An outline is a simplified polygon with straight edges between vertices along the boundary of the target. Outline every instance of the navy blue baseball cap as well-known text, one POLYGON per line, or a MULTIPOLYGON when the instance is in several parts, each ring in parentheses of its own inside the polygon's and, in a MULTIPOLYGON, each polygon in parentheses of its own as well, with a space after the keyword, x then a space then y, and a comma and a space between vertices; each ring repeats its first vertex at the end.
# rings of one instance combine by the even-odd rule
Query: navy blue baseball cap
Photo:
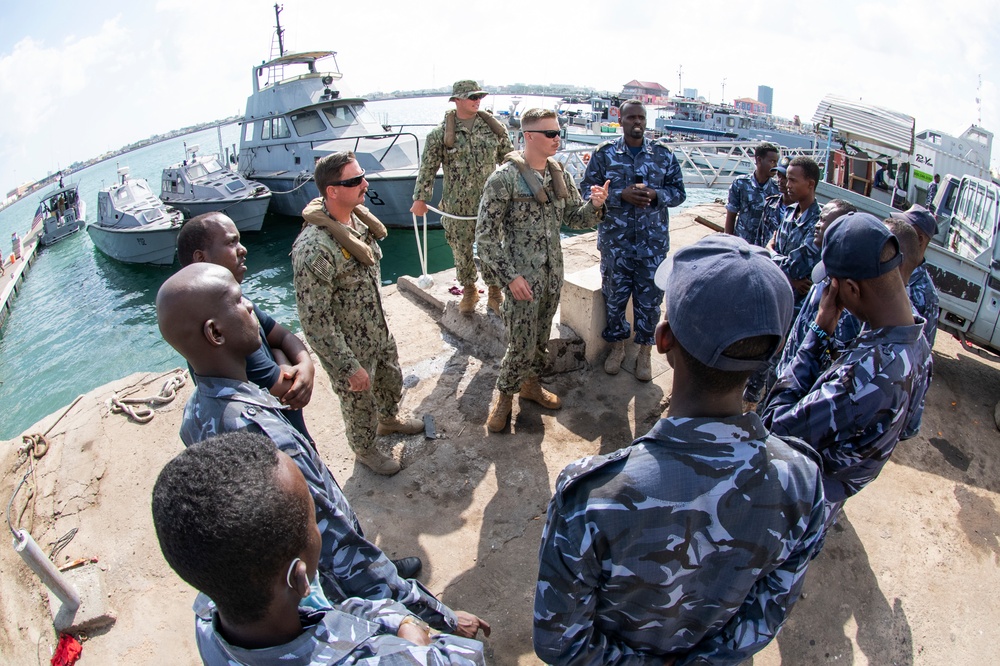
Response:
POLYGON ((890 214, 890 217, 902 220, 907 222, 929 237, 933 237, 937 231, 936 226, 936 221, 932 213, 922 206, 918 205, 912 205, 906 212, 894 212, 890 214))
POLYGON ((776 172, 784 177, 787 173, 787 169, 792 158, 786 157, 781 158, 776 167, 772 168, 770 172, 774 173, 776 172))
POLYGON ((898 268, 903 258, 897 240, 882 221, 869 213, 853 212, 842 216, 833 221, 825 231, 820 262, 813 268, 812 281, 817 284, 829 277, 863 280, 876 278, 898 268), (895 245, 898 254, 884 263, 880 260, 884 245, 891 242, 895 245))
POLYGON ((724 234, 714 234, 683 248, 660 264, 654 276, 655 284, 665 292, 667 319, 674 334, 685 350, 706 366, 729 372, 756 370, 766 363, 781 342, 790 325, 793 308, 793 296, 789 282, 764 249, 749 244, 741 238, 724 234), (766 335, 775 336, 774 347, 760 357, 749 359, 735 358, 724 355, 726 348, 742 339, 766 335))

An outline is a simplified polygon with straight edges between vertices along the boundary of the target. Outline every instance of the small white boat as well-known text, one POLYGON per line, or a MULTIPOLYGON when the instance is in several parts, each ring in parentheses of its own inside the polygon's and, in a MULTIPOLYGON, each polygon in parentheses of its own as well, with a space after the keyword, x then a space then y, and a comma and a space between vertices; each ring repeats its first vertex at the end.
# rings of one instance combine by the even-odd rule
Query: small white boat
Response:
POLYGON ((85 227, 86 223, 86 204, 79 196, 77 184, 63 185, 61 177, 55 189, 44 197, 39 205, 31 229, 41 227, 39 238, 40 242, 43 246, 48 246, 85 227))
POLYGON ((129 180, 127 166, 118 170, 120 182, 98 192, 98 219, 87 226, 88 233, 99 250, 113 259, 126 263, 169 265, 173 263, 176 252, 176 239, 183 223, 183 217, 180 211, 168 207, 153 193, 145 179, 129 180))
POLYGON ((240 232, 257 231, 261 229, 271 198, 271 192, 265 185, 245 178, 239 174, 223 166, 215 155, 198 156, 199 145, 188 147, 185 143, 185 159, 182 163, 171 165, 163 170, 160 199, 165 203, 180 210, 187 219, 205 213, 219 211, 231 218, 240 232))

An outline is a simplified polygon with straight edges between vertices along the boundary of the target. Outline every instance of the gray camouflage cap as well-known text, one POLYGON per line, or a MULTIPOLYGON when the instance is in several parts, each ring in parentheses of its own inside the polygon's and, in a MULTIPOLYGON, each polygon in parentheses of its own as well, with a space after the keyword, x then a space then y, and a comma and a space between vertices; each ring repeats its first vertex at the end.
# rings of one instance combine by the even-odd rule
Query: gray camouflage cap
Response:
POLYGON ((707 366, 729 372, 756 370, 769 359, 789 328, 793 309, 793 296, 789 282, 765 249, 751 245, 740 237, 716 233, 682 249, 659 265, 654 277, 655 284, 665 292, 667 320, 675 336, 686 351, 707 366), (774 346, 762 357, 750 359, 735 358, 724 355, 724 351, 735 342, 756 336, 775 336, 774 346))
POLYGON ((479 88, 479 84, 473 80, 461 80, 454 83, 452 95, 448 101, 453 101, 457 99, 467 99, 473 95, 487 95, 487 92, 479 88))

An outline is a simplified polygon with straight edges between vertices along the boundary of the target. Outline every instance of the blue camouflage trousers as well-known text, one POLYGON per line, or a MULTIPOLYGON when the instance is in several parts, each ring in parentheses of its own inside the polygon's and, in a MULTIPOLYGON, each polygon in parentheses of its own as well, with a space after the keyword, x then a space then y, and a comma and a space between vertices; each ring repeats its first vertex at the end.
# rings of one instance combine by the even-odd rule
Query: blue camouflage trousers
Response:
POLYGON ((369 453, 374 445, 378 420, 394 417, 398 412, 402 391, 402 376, 398 358, 398 350, 394 339, 390 333, 386 342, 371 354, 357 359, 369 375, 371 387, 365 391, 351 391, 346 378, 334 381, 331 376, 331 384, 340 401, 348 444, 355 453, 363 455, 369 453))
POLYGON ((635 327, 635 343, 643 345, 654 345, 654 329, 659 321, 663 292, 654 284, 654 273, 665 257, 628 257, 621 253, 602 251, 600 267, 602 278, 602 294, 605 300, 606 312, 606 326, 602 333, 603 339, 609 343, 629 339, 631 330, 625 315, 628 302, 632 298, 635 327))
POLYGON ((521 382, 541 374, 547 361, 547 346, 550 336, 552 322, 559 303, 559 290, 552 293, 532 283, 533 301, 518 301, 514 299, 508 286, 504 288, 505 299, 501 307, 501 313, 508 336, 508 345, 501 364, 496 386, 500 393, 509 394, 519 393, 521 382))

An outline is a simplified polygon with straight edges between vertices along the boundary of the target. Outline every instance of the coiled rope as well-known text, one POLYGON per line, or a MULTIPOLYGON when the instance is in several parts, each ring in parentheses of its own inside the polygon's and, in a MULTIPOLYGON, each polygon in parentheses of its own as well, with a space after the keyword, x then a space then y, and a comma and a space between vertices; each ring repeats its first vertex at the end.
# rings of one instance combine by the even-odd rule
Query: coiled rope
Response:
MULTIPOLYGON (((128 398, 120 397, 117 393, 112 396, 110 412, 115 414, 122 413, 137 423, 144 424, 150 422, 154 416, 153 408, 167 404, 173 401, 179 388, 183 387, 186 382, 183 372, 166 380, 158 394, 140 398, 128 398)), ((179 372, 177 369, 171 372, 179 372)))

